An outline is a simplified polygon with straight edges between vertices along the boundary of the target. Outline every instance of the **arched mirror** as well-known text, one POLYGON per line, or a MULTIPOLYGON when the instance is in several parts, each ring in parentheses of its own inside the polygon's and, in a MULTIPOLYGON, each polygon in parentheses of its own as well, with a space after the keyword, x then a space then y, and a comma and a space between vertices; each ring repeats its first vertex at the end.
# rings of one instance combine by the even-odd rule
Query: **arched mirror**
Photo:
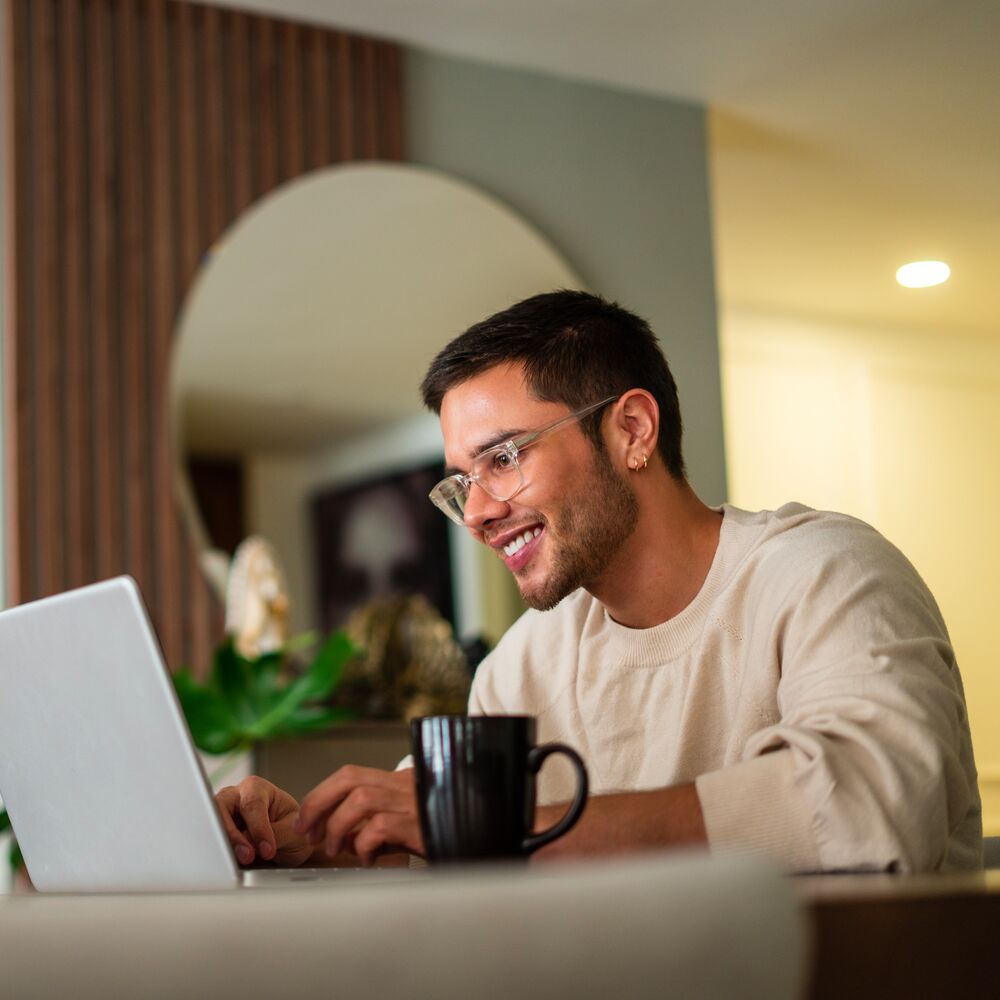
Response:
POLYGON ((453 178, 413 166, 362 164, 324 169, 280 188, 246 212, 212 251, 188 297, 177 336, 171 393, 179 494, 207 574, 218 583, 234 546, 247 534, 261 534, 273 544, 287 573, 293 631, 337 626, 352 605, 393 590, 414 589, 426 593, 462 635, 483 634, 495 639, 517 611, 516 590, 498 561, 451 527, 426 499, 427 487, 441 474, 442 448, 436 419, 422 412, 417 386, 434 352, 468 325, 524 296, 560 287, 581 287, 571 268, 534 228, 498 201, 453 178))

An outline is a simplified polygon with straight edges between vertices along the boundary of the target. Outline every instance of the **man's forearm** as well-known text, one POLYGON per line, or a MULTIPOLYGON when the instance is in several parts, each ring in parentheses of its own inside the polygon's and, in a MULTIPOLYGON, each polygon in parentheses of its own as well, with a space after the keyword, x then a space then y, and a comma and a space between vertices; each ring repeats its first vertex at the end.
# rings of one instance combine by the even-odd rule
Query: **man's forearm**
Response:
MULTIPOLYGON (((591 796, 577 825, 567 834, 538 852, 538 856, 546 858, 602 855, 618 855, 672 846, 707 846, 707 836, 702 813, 694 783, 660 789, 591 796)), ((567 805, 539 807, 536 811, 536 830, 548 829, 566 812, 567 805)))

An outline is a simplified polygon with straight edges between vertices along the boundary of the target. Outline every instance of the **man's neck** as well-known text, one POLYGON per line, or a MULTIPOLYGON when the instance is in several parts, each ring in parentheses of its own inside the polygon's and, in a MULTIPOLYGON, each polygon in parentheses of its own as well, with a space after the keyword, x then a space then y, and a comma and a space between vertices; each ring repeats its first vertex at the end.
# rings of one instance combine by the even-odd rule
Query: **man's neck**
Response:
POLYGON ((709 572, 719 543, 723 515, 704 504, 685 481, 678 482, 664 472, 659 476, 636 481, 635 488, 640 504, 640 514, 636 527, 598 580, 586 589, 605 606, 614 621, 631 628, 649 628, 667 621, 683 611, 698 594, 709 572))

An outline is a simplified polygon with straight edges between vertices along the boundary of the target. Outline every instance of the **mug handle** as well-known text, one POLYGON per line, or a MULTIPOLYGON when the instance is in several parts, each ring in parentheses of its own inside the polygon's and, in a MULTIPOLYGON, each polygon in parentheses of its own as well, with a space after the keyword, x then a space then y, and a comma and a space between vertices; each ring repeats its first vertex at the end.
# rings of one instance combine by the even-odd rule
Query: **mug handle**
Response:
POLYGON ((527 758, 527 765, 532 774, 537 774, 546 758, 554 753, 562 753, 568 757, 576 770, 577 778, 577 788, 575 798, 567 811, 557 823, 540 833, 527 836, 522 843, 522 852, 528 855, 566 833, 574 826, 580 817, 586 804, 589 786, 587 773, 583 761, 577 752, 564 744, 556 743, 549 743, 530 749, 527 758))

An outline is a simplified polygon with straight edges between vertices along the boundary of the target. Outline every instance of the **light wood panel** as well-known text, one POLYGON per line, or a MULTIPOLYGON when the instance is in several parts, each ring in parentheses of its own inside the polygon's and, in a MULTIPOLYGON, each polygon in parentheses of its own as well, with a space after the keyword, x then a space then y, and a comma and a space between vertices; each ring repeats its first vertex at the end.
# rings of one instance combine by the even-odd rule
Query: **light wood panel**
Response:
POLYGON ((174 502, 167 383, 175 319, 192 279, 216 240, 246 207, 276 186, 311 169, 360 157, 399 160, 403 154, 399 53, 391 44, 322 29, 172 0, 6 0, 9 122, 7 387, 8 595, 13 604, 121 573, 131 573, 140 582, 170 665, 203 664, 221 632, 221 613, 202 574, 174 502))

